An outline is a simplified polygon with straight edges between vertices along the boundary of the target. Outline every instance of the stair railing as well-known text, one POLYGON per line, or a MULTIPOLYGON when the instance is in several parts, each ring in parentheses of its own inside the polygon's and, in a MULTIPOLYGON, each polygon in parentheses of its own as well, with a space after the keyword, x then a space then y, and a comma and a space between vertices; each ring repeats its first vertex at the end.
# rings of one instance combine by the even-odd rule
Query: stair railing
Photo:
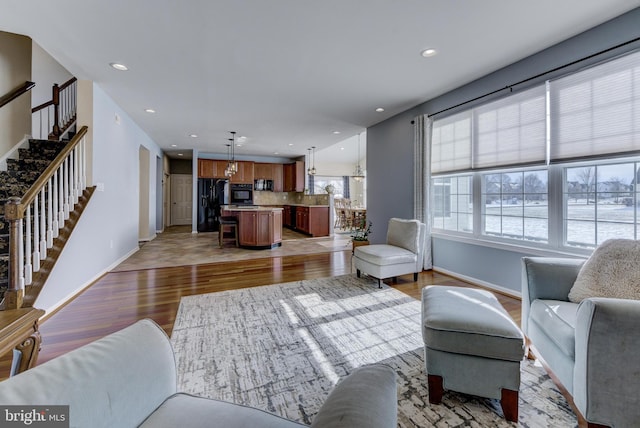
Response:
POLYGON ((32 109, 33 118, 32 123, 38 125, 36 134, 33 138, 44 139, 52 139, 59 140, 61 136, 66 132, 75 121, 77 108, 77 78, 73 77, 61 85, 54 84, 52 88, 52 99, 32 109))
POLYGON ((1 97, 0 98, 0 107, 2 107, 30 90, 35 86, 34 82, 27 81, 23 84, 12 91, 1 97))
POLYGON ((22 308, 26 288, 31 284, 33 273, 40 271, 40 264, 47 256, 47 249, 52 248, 54 239, 65 226, 65 222, 87 186, 86 179, 86 139, 87 127, 83 126, 79 131, 51 163, 22 198, 18 197, 9 198, 5 206, 5 217, 9 222, 9 276, 8 289, 5 293, 4 310, 22 308))

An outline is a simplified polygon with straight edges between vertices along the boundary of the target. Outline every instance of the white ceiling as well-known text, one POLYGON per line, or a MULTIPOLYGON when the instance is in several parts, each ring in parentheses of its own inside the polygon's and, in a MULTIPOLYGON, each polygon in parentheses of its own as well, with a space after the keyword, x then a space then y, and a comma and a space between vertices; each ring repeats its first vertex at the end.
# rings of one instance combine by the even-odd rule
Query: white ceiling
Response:
POLYGON ((248 138, 245 144, 235 152, 239 155, 274 155, 292 157, 306 154, 308 147, 317 146, 317 156, 322 157, 322 149, 338 143, 387 118, 606 21, 640 5, 640 0, 480 0, 182 0, 0 0, 0 29, 30 36, 75 76, 97 82, 164 150, 196 148, 207 153, 224 153, 231 129, 248 138), (435 48, 440 52, 430 59, 419 56, 424 48, 435 48), (108 66, 112 61, 128 65, 129 71, 119 72, 108 66), (144 113, 146 108, 156 109, 156 114, 144 113), (374 111, 383 106, 384 113, 374 111))

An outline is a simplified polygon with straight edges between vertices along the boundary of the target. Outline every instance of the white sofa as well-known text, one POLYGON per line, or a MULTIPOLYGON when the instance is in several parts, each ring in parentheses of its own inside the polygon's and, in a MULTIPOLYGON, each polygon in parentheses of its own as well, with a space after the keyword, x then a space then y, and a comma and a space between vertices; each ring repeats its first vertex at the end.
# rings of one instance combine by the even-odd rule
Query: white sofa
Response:
POLYGON ((363 272, 377 279, 379 287, 381 279, 413 273, 415 282, 417 279, 417 275, 423 270, 426 226, 417 220, 410 220, 395 218, 390 218, 388 226, 386 244, 379 244, 359 246, 354 249, 353 259, 358 278, 363 272))
MULTIPOLYGON (((238 404, 203 398, 177 392, 174 354, 169 339, 163 330, 151 320, 142 320, 126 328, 6 380, 0 383, 0 405, 44 406, 69 405, 70 427, 102 428, 155 427, 177 428, 206 427, 232 428, 237 427, 249 428, 302 427, 307 426, 264 411, 238 404)), ((313 420, 312 427, 395 428, 397 423, 397 397, 396 374, 390 367, 378 364, 357 368, 334 388, 313 420)))

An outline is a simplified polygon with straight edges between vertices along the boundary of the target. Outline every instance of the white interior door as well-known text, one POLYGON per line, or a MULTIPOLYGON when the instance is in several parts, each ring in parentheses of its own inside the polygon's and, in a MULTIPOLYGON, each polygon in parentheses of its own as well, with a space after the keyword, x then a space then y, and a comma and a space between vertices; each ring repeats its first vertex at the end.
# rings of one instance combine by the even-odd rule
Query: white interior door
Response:
POLYGON ((171 225, 190 225, 192 222, 192 200, 193 182, 192 175, 188 174, 171 174, 171 225))

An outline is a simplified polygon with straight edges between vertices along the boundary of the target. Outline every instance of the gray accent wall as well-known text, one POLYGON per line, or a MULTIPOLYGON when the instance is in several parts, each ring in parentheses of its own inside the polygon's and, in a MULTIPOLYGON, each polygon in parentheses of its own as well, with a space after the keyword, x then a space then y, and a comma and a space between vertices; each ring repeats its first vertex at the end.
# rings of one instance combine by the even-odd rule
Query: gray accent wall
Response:
MULTIPOLYGON (((431 100, 425 102, 367 129, 368 216, 374 225, 375 231, 372 242, 384 242, 388 220, 393 217, 413 218, 413 130, 412 119, 418 115, 434 113, 517 83, 610 48, 607 53, 515 86, 514 92, 530 86, 638 48, 640 44, 638 40, 624 47, 610 49, 623 43, 640 38, 640 7, 549 48, 431 100)), ((519 292, 520 288, 520 259, 525 253, 449 240, 445 238, 433 238, 434 267, 465 277, 519 292)), ((425 75, 425 86, 430 84, 425 75)), ((485 98, 480 102, 486 102, 492 98, 485 98)), ((468 108, 473 104, 468 104, 463 108, 468 108)))

